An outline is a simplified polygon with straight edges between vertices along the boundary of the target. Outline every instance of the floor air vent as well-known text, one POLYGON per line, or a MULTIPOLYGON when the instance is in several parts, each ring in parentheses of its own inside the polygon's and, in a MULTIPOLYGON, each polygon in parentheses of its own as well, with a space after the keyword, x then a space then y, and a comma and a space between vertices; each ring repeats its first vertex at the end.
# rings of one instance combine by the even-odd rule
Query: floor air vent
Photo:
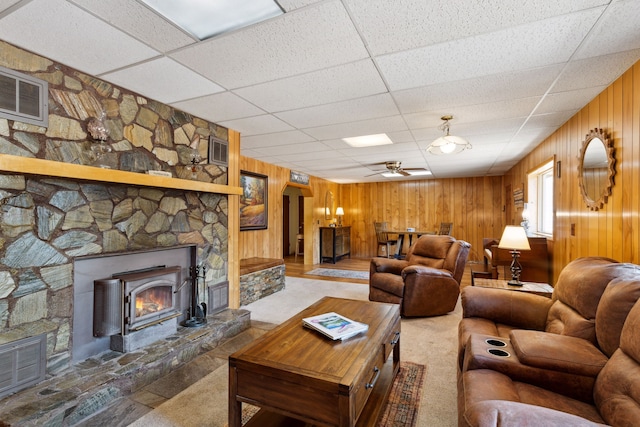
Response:
POLYGON ((46 349, 46 333, 38 336, 23 339, 0 345, 0 398, 35 384, 45 379, 46 361, 45 363, 46 349))

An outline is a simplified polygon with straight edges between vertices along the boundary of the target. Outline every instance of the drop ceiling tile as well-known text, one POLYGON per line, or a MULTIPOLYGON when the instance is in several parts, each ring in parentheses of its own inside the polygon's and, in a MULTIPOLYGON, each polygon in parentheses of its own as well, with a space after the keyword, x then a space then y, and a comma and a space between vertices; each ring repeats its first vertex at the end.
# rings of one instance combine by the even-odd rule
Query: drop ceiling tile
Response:
POLYGON ((438 110, 443 111, 447 108, 467 105, 482 104, 516 98, 524 98, 545 93, 562 70, 561 64, 547 67, 524 70, 444 83, 394 92, 392 94, 402 113, 409 113, 438 110))
POLYGON ((295 130, 292 127, 271 115, 262 115, 249 118, 245 118, 219 122, 219 125, 235 130, 241 133, 241 137, 253 135, 265 134, 295 130))
POLYGON ((35 52, 46 52, 46 57, 89 74, 96 75, 156 56, 158 52, 73 5, 63 0, 33 0, 0 20, 0 39, 35 52), (27 28, 30 30, 16 32, 14 28, 27 28), (69 31, 72 24, 73 31, 69 31))
POLYGON ((129 89, 148 97, 167 104, 182 100, 223 91, 224 89, 212 82, 197 74, 180 64, 166 57, 157 59, 101 75, 100 77, 118 85, 129 89))
POLYGON ((553 127, 557 128, 565 123, 574 115, 579 111, 577 110, 569 110, 567 111, 563 111, 545 114, 536 114, 530 117, 526 124, 527 127, 534 128, 540 128, 553 127))
POLYGON ((235 90, 234 92, 256 105, 269 111, 278 112, 348 100, 386 92, 386 88, 371 60, 365 60, 325 69, 301 75, 235 90))
POLYGON ((279 132, 275 133, 255 135, 251 136, 243 136, 241 139, 241 146, 249 148, 258 148, 271 147, 292 144, 312 141, 315 139, 304 133, 296 130, 294 131, 279 132))
MULTIPOLYGON (((449 109, 449 110, 442 113, 452 114, 454 119, 450 123, 450 130, 452 134, 460 134, 460 126, 478 122, 484 122, 492 120, 501 120, 518 117, 528 116, 533 110, 541 97, 531 97, 529 98, 516 99, 483 104, 464 106, 449 109)), ((404 117, 408 125, 412 129, 420 129, 434 125, 434 114, 428 115, 421 113, 415 113, 413 114, 405 114, 404 117)), ((443 123, 440 119, 438 126, 443 123)))
POLYGON ((399 112, 393 100, 389 94, 381 94, 352 100, 283 112, 275 114, 279 118, 295 127, 302 128, 316 127, 326 125, 398 115, 399 112))
POLYGON ((311 153, 315 156, 317 153, 330 150, 328 147, 316 141, 311 142, 290 144, 261 148, 263 147, 254 147, 253 150, 260 153, 281 157, 292 154, 307 154, 311 153))
POLYGON ((223 121, 262 115, 266 112, 234 94, 229 91, 200 97, 184 101, 172 103, 172 106, 216 123, 223 121))
POLYGON ((69 0, 82 7, 116 27, 163 53, 192 44, 198 40, 192 37, 145 6, 135 1, 127 0, 69 0))
POLYGON ((340 1, 328 1, 313 7, 302 8, 239 31, 217 37, 171 54, 174 58, 229 89, 233 89, 279 79, 354 61, 367 58, 368 54, 340 1))
POLYGON ((598 23, 578 52, 576 54, 575 58, 580 59, 604 55, 616 52, 639 49, 640 45, 640 3, 636 0, 621 0, 612 2, 603 17, 598 23))
POLYGON ((578 110, 591 101, 607 87, 605 86, 597 86, 595 87, 550 94, 546 96, 535 111, 535 115, 561 111, 565 111, 569 110, 574 111, 578 110))
POLYGON ((384 118, 354 122, 349 123, 332 125, 303 129, 304 132, 319 140, 343 138, 375 134, 393 131, 402 131, 407 130, 406 124, 401 116, 393 116, 384 118))
POLYGON ((553 18, 503 30, 417 49, 381 56, 376 59, 380 69, 392 91, 440 83, 551 65, 567 61, 574 52, 601 12, 601 8, 595 8, 581 12, 553 18))
POLYGON ((290 150, 276 153, 276 154, 281 160, 290 162, 295 163, 309 159, 309 153, 312 152, 313 154, 313 162, 317 162, 325 160, 330 163, 337 158, 335 152, 324 147, 320 150, 315 151, 317 147, 311 147, 307 144, 305 144, 305 148, 310 148, 309 150, 305 151, 290 150))
POLYGON ((599 86, 608 86, 640 59, 640 49, 623 52, 580 60, 571 61, 562 73, 550 92, 560 92, 599 86))
POLYGON ((21 1, 22 0, 0 0, 0 12, 2 12, 5 10, 21 1))
POLYGON ((278 2, 283 9, 287 12, 303 7, 320 2, 322 0, 278 0, 278 2))
POLYGON ((542 0, 519 2, 517 7, 500 0, 487 0, 480 2, 465 0, 450 0, 446 2, 426 2, 422 0, 395 0, 391 3, 387 0, 349 0, 348 5, 354 20, 366 40, 370 50, 376 55, 426 46, 489 32, 569 13, 610 3, 605 0, 594 0, 586 1, 574 0, 552 1, 542 0))

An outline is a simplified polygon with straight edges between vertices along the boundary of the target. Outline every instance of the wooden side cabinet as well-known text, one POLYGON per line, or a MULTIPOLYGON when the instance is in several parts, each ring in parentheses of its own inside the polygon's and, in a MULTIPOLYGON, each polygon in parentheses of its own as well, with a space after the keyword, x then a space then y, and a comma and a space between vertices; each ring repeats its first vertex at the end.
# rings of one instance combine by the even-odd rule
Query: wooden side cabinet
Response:
POLYGON ((324 262, 328 260, 335 264, 337 260, 345 256, 350 256, 350 226, 343 227, 320 227, 320 263, 324 262))

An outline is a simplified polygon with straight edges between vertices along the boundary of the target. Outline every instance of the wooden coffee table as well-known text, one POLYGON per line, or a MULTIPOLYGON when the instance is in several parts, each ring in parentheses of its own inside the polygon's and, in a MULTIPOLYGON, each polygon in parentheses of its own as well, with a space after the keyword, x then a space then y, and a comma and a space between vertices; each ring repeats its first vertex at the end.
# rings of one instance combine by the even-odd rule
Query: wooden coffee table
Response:
POLYGON ((400 353, 400 318, 398 305, 364 301, 325 297, 229 357, 229 427, 240 427, 242 402, 261 407, 260 411, 252 417, 246 426, 302 426, 306 423, 325 426, 370 426, 375 425, 390 391, 391 385, 399 369, 400 353), (327 312, 335 312, 349 318, 370 325, 367 332, 343 341, 333 341, 313 330, 303 327, 302 318, 327 312))

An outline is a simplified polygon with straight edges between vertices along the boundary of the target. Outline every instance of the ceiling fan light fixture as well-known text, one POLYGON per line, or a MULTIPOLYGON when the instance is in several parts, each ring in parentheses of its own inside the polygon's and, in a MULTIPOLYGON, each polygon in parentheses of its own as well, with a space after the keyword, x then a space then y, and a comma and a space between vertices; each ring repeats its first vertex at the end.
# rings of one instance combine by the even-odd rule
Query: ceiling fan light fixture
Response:
POLYGON ((445 135, 438 138, 431 143, 427 148, 428 152, 435 155, 456 154, 468 149, 472 148, 471 144, 463 138, 449 134, 450 130, 449 122, 454 117, 447 115, 440 118, 445 122, 438 128, 446 133, 445 135))

